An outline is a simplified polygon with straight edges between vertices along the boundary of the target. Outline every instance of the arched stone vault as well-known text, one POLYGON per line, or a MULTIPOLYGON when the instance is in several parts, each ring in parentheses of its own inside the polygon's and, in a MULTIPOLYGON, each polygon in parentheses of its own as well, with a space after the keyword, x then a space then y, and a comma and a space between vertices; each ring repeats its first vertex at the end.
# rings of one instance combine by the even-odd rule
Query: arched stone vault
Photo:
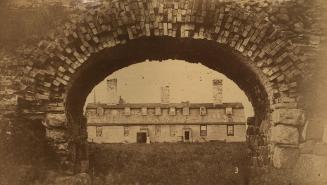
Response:
POLYGON ((103 80, 107 76, 115 71, 132 64, 144 61, 148 59, 158 60, 175 59, 185 60, 189 62, 199 62, 215 70, 222 72, 239 84, 241 88, 245 91, 256 106, 256 110, 261 120, 266 116, 267 109, 266 108, 269 104, 265 87, 261 84, 268 81, 263 74, 259 70, 255 71, 256 67, 252 63, 248 62, 248 59, 215 42, 203 40, 199 40, 162 37, 151 37, 132 40, 125 44, 111 48, 106 49, 90 57, 85 65, 83 64, 68 84, 66 103, 67 110, 75 115, 81 114, 84 103, 87 96, 96 84, 103 80))
MULTIPOLYGON (((186 0, 172 1, 150 0, 146 1, 134 0, 104 2, 98 6, 91 7, 83 14, 71 18, 54 32, 49 34, 48 38, 41 41, 33 50, 21 56, 24 61, 23 74, 18 89, 13 89, 19 96, 18 106, 25 116, 41 115, 47 130, 47 135, 64 160, 76 161, 76 145, 81 146, 86 140, 84 127, 85 122, 82 118, 82 108, 86 97, 95 85, 111 73, 126 66, 146 60, 181 59, 190 62, 200 62, 213 69, 223 73, 238 84, 245 92, 254 106, 257 124, 262 124, 262 130, 269 137, 270 149, 274 166, 279 167, 288 167, 293 165, 279 156, 297 158, 300 135, 299 131, 304 125, 304 113, 297 103, 299 95, 297 89, 298 81, 304 76, 305 60, 301 48, 293 44, 292 37, 274 23, 273 19, 261 14, 256 14, 255 6, 263 8, 276 5, 270 2, 266 2, 253 6, 253 2, 227 2, 203 0, 186 0)), ((274 18, 287 21, 285 17, 274 18)))

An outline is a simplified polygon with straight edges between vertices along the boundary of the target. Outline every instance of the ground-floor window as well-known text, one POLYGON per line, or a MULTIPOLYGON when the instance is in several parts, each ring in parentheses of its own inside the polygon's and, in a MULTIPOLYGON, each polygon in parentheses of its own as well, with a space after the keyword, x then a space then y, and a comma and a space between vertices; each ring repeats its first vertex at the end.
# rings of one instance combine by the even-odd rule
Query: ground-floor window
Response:
POLYGON ((169 126, 170 130, 170 136, 175 136, 176 134, 176 129, 175 125, 171 125, 169 126))
POLYGON ((128 136, 129 134, 129 127, 128 126, 124 126, 124 136, 128 136))
POLYGON ((102 137, 102 130, 103 130, 102 126, 96 126, 96 137, 102 137))
POLYGON ((234 136, 234 125, 227 125, 227 136, 234 136))
POLYGON ((200 125, 200 136, 207 136, 207 125, 200 125))
POLYGON ((159 125, 155 125, 155 135, 160 135, 161 130, 161 126, 159 125))

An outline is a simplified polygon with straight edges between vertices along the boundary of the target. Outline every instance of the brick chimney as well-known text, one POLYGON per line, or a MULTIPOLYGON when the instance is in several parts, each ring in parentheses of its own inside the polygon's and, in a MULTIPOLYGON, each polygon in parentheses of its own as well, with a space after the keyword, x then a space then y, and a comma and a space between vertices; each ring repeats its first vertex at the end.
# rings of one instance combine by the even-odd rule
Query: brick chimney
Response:
POLYGON ((168 85, 161 87, 161 103, 164 103, 168 104, 169 102, 170 94, 170 90, 168 85))
POLYGON ((223 99, 222 92, 222 86, 223 80, 221 79, 215 79, 211 82, 213 82, 213 103, 216 104, 222 104, 222 97, 223 99))
POLYGON ((116 78, 114 79, 107 79, 107 87, 108 99, 108 103, 111 104, 118 104, 119 100, 117 93, 117 80, 116 78))

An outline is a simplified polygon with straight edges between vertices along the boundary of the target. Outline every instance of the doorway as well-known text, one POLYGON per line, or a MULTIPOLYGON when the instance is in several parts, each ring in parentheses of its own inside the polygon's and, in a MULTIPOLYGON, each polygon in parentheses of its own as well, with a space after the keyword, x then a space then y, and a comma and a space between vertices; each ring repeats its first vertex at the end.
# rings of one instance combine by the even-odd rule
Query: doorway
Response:
POLYGON ((190 142, 191 141, 192 133, 191 135, 191 130, 184 130, 184 138, 183 136, 184 142, 190 142))
POLYGON ((147 136, 146 132, 138 132, 137 135, 137 143, 146 143, 147 137, 147 136))

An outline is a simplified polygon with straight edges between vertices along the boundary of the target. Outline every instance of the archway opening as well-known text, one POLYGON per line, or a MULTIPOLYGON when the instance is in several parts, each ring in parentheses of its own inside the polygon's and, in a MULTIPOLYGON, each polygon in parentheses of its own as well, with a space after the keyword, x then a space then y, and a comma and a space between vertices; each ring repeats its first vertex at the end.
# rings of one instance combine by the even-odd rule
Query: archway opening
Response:
POLYGON ((91 55, 88 60, 84 63, 71 79, 68 85, 67 94, 65 105, 66 114, 70 121, 72 136, 77 137, 80 132, 80 128, 85 129, 86 125, 83 125, 81 118, 83 118, 83 108, 87 97, 95 86, 109 75, 118 70, 134 64, 149 60, 157 60, 161 61, 171 59, 183 60, 192 63, 199 63, 215 71, 220 72, 233 81, 246 95, 253 106, 254 111, 255 125, 259 125, 262 121, 267 119, 269 115, 269 103, 266 84, 267 80, 260 70, 247 58, 232 50, 224 45, 220 45, 213 41, 188 39, 180 39, 165 37, 148 37, 129 41, 125 44, 116 46, 111 48, 107 48, 103 50, 91 55))
POLYGON ((169 99, 170 103, 190 102, 195 103, 205 103, 203 102, 213 103, 213 80, 217 79, 222 80, 222 92, 221 101, 226 103, 231 102, 239 102, 243 104, 246 118, 254 116, 254 111, 251 103, 243 91, 231 80, 223 74, 208 68, 200 63, 188 63, 187 61, 177 60, 151 61, 148 60, 143 62, 135 64, 129 66, 114 72, 107 77, 93 88, 91 93, 87 97, 84 107, 84 115, 85 113, 85 109, 88 103, 99 103, 108 104, 119 103, 119 97, 126 103, 161 103, 161 88, 165 86, 170 86, 169 99), (111 82, 115 82, 116 95, 112 95, 110 89, 111 82))
POLYGON ((83 115, 83 110, 84 104, 88 95, 92 90, 95 85, 99 83, 109 75, 118 70, 133 64, 142 62, 148 60, 160 60, 175 59, 187 61, 191 63, 200 63, 209 68, 225 75, 239 86, 246 94, 253 106, 257 125, 267 118, 269 111, 269 103, 268 96, 265 85, 267 81, 261 71, 257 69, 249 59, 232 50, 224 45, 220 45, 213 41, 203 40, 184 39, 153 37, 133 40, 129 41, 128 43, 111 48, 107 48, 95 54, 91 55, 87 62, 83 64, 73 77, 68 85, 66 101, 66 111, 73 117, 78 117, 83 115))
POLYGON ((110 75, 93 88, 86 101, 84 113, 87 119, 87 129, 91 169, 96 178, 107 183, 106 177, 111 176, 113 183, 131 182, 148 183, 182 184, 183 179, 189 179, 193 183, 199 183, 210 184, 218 181, 225 184, 236 175, 242 184, 245 178, 244 172, 248 166, 246 136, 246 117, 253 116, 253 108, 243 91, 232 81, 222 74, 208 68, 199 63, 195 64, 177 60, 166 60, 162 61, 147 61, 135 64, 119 70, 110 75), (174 175, 170 175, 169 181, 163 179, 168 175, 167 171, 175 171, 174 175), (170 114, 170 108, 174 108, 175 114, 170 114), (211 170, 217 168, 225 168, 220 171, 211 170), (205 112, 202 116, 201 112, 201 106, 205 112), (225 112, 231 108, 231 114, 225 112), (175 165, 164 166, 168 163, 175 165), (218 85, 214 82, 223 82, 218 85), (188 173, 183 172, 192 172, 192 176, 188 173), (206 159, 201 157, 205 155, 206 159))

